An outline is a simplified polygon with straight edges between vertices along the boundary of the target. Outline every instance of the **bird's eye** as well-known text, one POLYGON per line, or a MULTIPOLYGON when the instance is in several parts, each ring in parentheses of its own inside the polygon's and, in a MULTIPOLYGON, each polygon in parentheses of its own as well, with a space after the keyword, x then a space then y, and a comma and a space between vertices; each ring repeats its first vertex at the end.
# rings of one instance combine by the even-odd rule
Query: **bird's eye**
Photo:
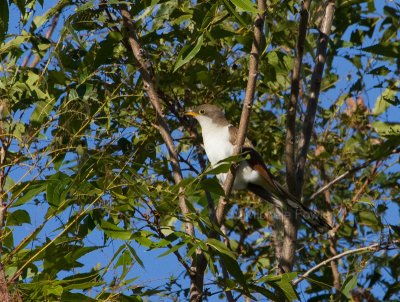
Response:
POLYGON ((205 115, 205 111, 206 110, 203 109, 199 110, 199 113, 203 115, 204 113, 205 115))

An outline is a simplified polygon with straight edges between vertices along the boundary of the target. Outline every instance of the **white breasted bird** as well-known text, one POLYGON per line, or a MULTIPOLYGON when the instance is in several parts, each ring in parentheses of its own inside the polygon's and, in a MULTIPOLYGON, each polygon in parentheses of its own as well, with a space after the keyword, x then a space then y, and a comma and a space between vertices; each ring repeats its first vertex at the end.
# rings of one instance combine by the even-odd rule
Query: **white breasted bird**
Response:
MULTIPOLYGON (((298 215, 308 223, 312 227, 321 233, 327 232, 331 228, 327 222, 316 212, 306 207, 282 185, 277 181, 268 169, 259 153, 254 148, 250 141, 246 138, 245 142, 242 148, 242 153, 248 154, 249 158, 241 162, 237 168, 233 188, 235 190, 249 190, 264 200, 283 210, 290 208, 293 214, 298 215)), ((205 151, 212 166, 216 166, 221 161, 233 155, 234 146, 237 137, 238 129, 228 122, 223 112, 219 107, 209 104, 204 104, 186 112, 185 115, 194 117, 199 123, 201 127, 204 146, 205 151)), ((216 176, 223 185, 227 173, 222 173, 216 176)))

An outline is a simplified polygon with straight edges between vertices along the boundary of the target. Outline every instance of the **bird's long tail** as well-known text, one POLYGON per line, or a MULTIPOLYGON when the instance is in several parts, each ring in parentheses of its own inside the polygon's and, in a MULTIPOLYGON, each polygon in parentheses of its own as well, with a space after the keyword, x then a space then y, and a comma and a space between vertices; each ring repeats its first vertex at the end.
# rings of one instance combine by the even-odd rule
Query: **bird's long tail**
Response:
POLYGON ((283 213, 286 215, 295 215, 296 219, 298 217, 303 219, 308 225, 317 231, 322 234, 328 232, 332 227, 316 212, 306 207, 300 202, 288 195, 284 197, 280 197, 272 195, 268 191, 263 188, 259 186, 250 184, 248 187, 249 190, 263 199, 271 203, 282 211, 288 211, 288 213, 283 213))
POLYGON ((297 217, 297 215, 299 216, 307 223, 313 228, 322 234, 327 232, 333 228, 326 222, 326 220, 313 210, 306 207, 302 204, 299 202, 295 202, 289 199, 287 199, 288 206, 289 206, 297 217))

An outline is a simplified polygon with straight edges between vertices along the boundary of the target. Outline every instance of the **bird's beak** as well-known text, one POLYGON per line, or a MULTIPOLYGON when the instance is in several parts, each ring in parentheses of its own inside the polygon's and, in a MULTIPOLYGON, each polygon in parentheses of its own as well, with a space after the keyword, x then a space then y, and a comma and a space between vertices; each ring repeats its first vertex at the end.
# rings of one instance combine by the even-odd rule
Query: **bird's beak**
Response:
POLYGON ((187 111, 184 113, 185 114, 183 115, 190 116, 194 117, 198 115, 197 113, 191 110, 187 111))

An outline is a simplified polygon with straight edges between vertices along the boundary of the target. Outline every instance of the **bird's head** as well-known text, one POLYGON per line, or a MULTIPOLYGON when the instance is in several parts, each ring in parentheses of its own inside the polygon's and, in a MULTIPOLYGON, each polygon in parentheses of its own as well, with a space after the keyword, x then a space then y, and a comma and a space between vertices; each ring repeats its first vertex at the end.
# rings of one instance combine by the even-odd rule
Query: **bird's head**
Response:
POLYGON ((203 104, 185 112, 184 114, 188 116, 190 116, 194 118, 199 122, 202 127, 206 124, 216 124, 222 126, 228 125, 229 124, 225 117, 224 113, 218 106, 210 104, 203 104))

